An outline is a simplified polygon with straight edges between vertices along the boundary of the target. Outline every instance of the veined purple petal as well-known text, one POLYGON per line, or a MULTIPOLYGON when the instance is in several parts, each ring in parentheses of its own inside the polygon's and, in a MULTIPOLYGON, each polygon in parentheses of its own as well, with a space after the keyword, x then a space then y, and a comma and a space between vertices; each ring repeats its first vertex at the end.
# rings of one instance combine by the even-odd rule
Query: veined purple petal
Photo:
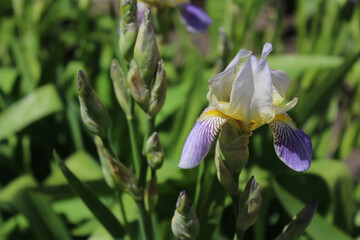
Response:
POLYGON ((210 150, 213 143, 219 130, 226 121, 226 117, 215 115, 218 111, 211 107, 207 107, 202 114, 192 129, 187 138, 184 145, 179 165, 180 168, 187 169, 193 168, 200 164, 210 150))
POLYGON ((312 152, 312 144, 310 139, 307 134, 300 130, 296 128, 294 124, 292 123, 291 118, 286 115, 281 115, 269 124, 274 136, 274 144, 275 150, 278 156, 287 166, 296 171, 300 172, 305 171, 309 168, 311 164, 312 152))
POLYGON ((182 21, 190 32, 197 33, 205 31, 210 24, 212 24, 212 20, 206 12, 202 9, 193 4, 179 4, 178 7, 180 11, 182 21))

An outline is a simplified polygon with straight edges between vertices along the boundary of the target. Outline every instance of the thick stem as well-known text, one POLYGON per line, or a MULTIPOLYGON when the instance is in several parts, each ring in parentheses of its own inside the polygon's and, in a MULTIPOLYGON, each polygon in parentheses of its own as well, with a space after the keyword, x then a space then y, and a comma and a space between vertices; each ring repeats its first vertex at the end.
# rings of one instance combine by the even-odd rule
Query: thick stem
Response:
POLYGON ((128 127, 130 136, 130 140, 132 153, 134 166, 136 174, 139 175, 140 171, 140 167, 139 166, 141 161, 141 157, 138 145, 136 138, 136 133, 134 127, 134 119, 132 118, 127 118, 128 127))
MULTIPOLYGON (((145 123, 146 125, 144 137, 143 151, 143 155, 145 155, 145 151, 146 143, 148 139, 154 131, 155 118, 150 118, 148 117, 150 116, 146 115, 145 123)), ((144 156, 141 161, 140 169, 139 186, 140 187, 144 188, 146 183, 146 178, 148 163, 147 165, 147 161, 144 156)))
POLYGON ((153 229, 150 217, 147 213, 145 209, 144 202, 143 200, 138 200, 140 201, 136 201, 137 209, 138 209, 140 226, 142 234, 142 239, 147 240, 153 240, 153 229))

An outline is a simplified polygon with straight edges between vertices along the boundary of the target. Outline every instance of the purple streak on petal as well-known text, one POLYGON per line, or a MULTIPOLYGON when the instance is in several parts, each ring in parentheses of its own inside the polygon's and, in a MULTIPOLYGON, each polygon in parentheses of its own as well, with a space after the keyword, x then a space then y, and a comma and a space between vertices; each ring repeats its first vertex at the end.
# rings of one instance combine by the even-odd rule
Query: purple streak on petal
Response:
POLYGON ((178 167, 185 169, 193 168, 200 164, 201 162, 209 152, 219 130, 226 121, 227 120, 223 118, 218 116, 211 116, 205 120, 201 121, 202 122, 197 121, 188 136, 185 142, 182 153, 180 161, 178 167))
POLYGON ((199 33, 205 31, 210 24, 212 24, 212 20, 206 12, 202 9, 193 4, 180 4, 178 7, 180 11, 182 21, 186 26, 189 31, 195 33, 199 33))
POLYGON ((312 152, 312 144, 310 138, 304 132, 299 129, 293 129, 290 125, 283 121, 273 121, 270 125, 271 130, 273 131, 274 139, 274 145, 276 152, 278 156, 287 166, 296 171, 300 172, 305 171, 309 168, 311 164, 312 152))

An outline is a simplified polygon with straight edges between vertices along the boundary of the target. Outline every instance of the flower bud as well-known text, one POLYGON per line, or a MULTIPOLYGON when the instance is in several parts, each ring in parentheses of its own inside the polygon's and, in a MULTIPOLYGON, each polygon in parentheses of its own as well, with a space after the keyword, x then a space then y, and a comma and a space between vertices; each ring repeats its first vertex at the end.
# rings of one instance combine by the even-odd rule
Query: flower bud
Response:
POLYGON ((103 152, 104 146, 100 138, 101 137, 95 136, 95 143, 97 147, 97 150, 99 157, 101 165, 101 167, 104 177, 105 181, 110 188, 114 188, 114 178, 111 169, 110 163, 105 156, 103 152))
POLYGON ((131 195, 134 199, 135 200, 139 200, 142 198, 140 189, 139 189, 137 184, 137 180, 135 176, 123 163, 118 160, 111 157, 108 153, 105 148, 103 148, 103 152, 105 156, 108 160, 110 164, 110 168, 113 174, 114 178, 114 182, 116 186, 120 189, 125 191, 131 195))
POLYGON ((250 132, 242 132, 240 131, 229 123, 226 123, 222 128, 220 136, 220 144, 221 150, 224 156, 224 160, 227 164, 227 165, 232 171, 236 173, 240 173, 245 166, 248 160, 249 154, 249 150, 248 148, 250 132))
POLYGON ((173 233, 178 239, 196 239, 199 232, 200 226, 194 209, 191 201, 188 197, 185 191, 181 191, 177 201, 176 208, 174 215, 172 219, 172 225, 171 225, 173 233))
POLYGON ((160 59, 159 55, 158 46, 156 41, 156 37, 154 31, 151 21, 150 10, 146 9, 140 25, 135 45, 134 50, 134 59, 139 67, 139 74, 147 88, 151 90, 157 67, 158 63, 160 59))
POLYGON ((149 212, 153 212, 157 204, 158 198, 158 194, 157 179, 156 175, 153 175, 153 176, 149 182, 147 183, 144 195, 145 201, 145 206, 147 211, 149 212))
POLYGON ((260 193, 260 189, 259 185, 255 180, 253 176, 252 176, 248 182, 242 195, 240 201, 240 206, 238 218, 237 217, 236 227, 238 230, 245 231, 251 226, 255 223, 257 217, 260 211, 262 202, 262 197, 260 193))
POLYGON ((128 74, 128 78, 130 83, 131 92, 134 99, 145 112, 148 112, 149 107, 150 95, 150 91, 148 87, 144 84, 143 80, 140 76, 139 72, 139 68, 135 61, 132 61, 130 65, 130 69, 128 74))
POLYGON ((126 78, 117 60, 115 58, 112 62, 110 75, 112 80, 114 89, 115 91, 116 97, 121 107, 124 111, 127 117, 128 118, 132 118, 131 110, 129 104, 131 100, 130 92, 126 78))
POLYGON ((150 101, 149 112, 148 112, 150 117, 155 117, 162 107, 165 101, 166 95, 167 85, 167 81, 166 72, 164 68, 164 63, 161 59, 158 64, 158 67, 154 84, 151 91, 151 96, 150 101))
POLYGON ((284 229, 282 233, 275 239, 278 240, 289 240, 298 239, 303 233, 307 227, 310 223, 314 215, 317 208, 317 201, 315 201, 310 203, 301 210, 291 221, 284 229))
POLYGON ((81 114, 83 121, 88 129, 91 133, 98 136, 103 137, 107 136, 107 132, 110 125, 110 120, 109 115, 105 107, 98 97, 90 84, 87 79, 84 73, 80 70, 78 74, 77 85, 80 104, 81 110, 81 114))
POLYGON ((120 15, 120 33, 119 44, 120 54, 126 58, 128 60, 132 58, 131 54, 136 40, 137 32, 137 1, 135 0, 121 0, 120 15))
POLYGON ((160 140, 157 133, 155 131, 149 138, 147 141, 146 146, 146 155, 148 163, 149 164, 151 168, 155 170, 160 168, 162 166, 164 158, 164 151, 160 140))
POLYGON ((232 196, 234 196, 238 194, 238 185, 234 178, 233 173, 231 170, 223 160, 223 156, 220 148, 220 144, 218 140, 216 144, 215 157, 215 161, 217 172, 217 176, 219 181, 229 192, 232 196))

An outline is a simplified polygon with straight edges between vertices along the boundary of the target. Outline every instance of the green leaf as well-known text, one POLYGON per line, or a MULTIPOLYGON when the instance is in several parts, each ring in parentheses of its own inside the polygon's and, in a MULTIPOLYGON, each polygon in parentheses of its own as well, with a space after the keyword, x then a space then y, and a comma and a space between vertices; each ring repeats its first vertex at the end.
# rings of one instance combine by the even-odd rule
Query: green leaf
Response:
POLYGON ((354 206, 353 197, 353 182, 351 174, 347 166, 343 162, 332 160, 318 160, 313 162, 311 168, 306 172, 309 174, 315 174, 322 177, 327 184, 332 196, 331 205, 333 222, 340 228, 345 231, 350 232, 352 231, 352 222, 354 206))
POLYGON ((55 214, 55 213, 51 207, 49 199, 46 195, 36 192, 28 190, 24 190, 19 192, 15 199, 15 204, 18 209, 25 215, 29 222, 31 229, 37 238, 38 239, 53 239, 66 240, 71 238, 64 224, 61 220, 59 216, 55 214))
POLYGON ((34 122, 46 116, 62 110, 63 109, 63 105, 57 91, 54 86, 54 85, 50 84, 42 87, 31 93, 22 99, 12 105, 7 109, 2 112, 0 116, 0 126, 4 126, 0 132, 0 140, 1 140, 19 131, 34 122))
POLYGON ((297 116, 300 122, 302 122, 306 119, 319 108, 322 108, 324 103, 328 102, 332 95, 332 91, 338 88, 340 82, 344 80, 344 78, 347 73, 352 67, 360 57, 360 50, 354 54, 350 56, 338 67, 328 72, 319 82, 315 87, 311 89, 309 93, 307 93, 306 98, 299 102, 295 110, 298 113, 297 116))
POLYGON ((18 73, 17 72, 14 68, 8 68, 2 67, 4 68, 0 68, 0 80, 1 78, 0 84, 0 88, 5 94, 9 94, 12 90, 18 73))
MULTIPOLYGON (((347 240, 351 240, 352 238, 346 234, 336 227, 326 222, 319 214, 315 214, 312 221, 306 231, 314 240, 321 240, 325 239, 330 240, 340 240, 338 239, 347 240)), ((297 214, 305 205, 299 200, 282 188, 273 180, 273 188, 276 195, 279 201, 285 209, 289 215, 291 217, 297 214)))
POLYGON ((275 69, 279 69, 286 72, 291 78, 298 77, 306 71, 314 69, 327 69, 337 67, 343 62, 342 58, 337 56, 317 55, 310 55, 291 54, 287 55, 271 55, 267 58, 270 64, 271 68, 275 69))
POLYGON ((110 210, 90 191, 88 187, 81 182, 67 167, 62 161, 54 150, 54 157, 61 169, 64 175, 65 176, 74 192, 76 192, 83 201, 94 215, 114 238, 119 238, 123 237, 124 233, 124 229, 110 210))

